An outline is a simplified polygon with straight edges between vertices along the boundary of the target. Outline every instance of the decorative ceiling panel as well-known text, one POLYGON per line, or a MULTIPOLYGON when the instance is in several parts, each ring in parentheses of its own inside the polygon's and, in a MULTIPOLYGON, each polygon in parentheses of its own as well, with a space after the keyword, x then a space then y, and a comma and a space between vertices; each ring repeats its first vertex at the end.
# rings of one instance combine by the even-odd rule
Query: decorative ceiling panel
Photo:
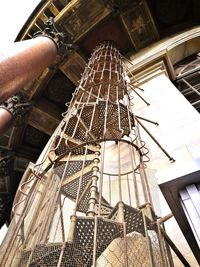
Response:
POLYGON ((71 39, 75 42, 85 35, 87 32, 103 19, 111 13, 111 9, 109 7, 105 5, 103 1, 98 0, 87 0, 81 1, 77 0, 75 1, 71 1, 71 3, 66 6, 63 10, 55 19, 56 23, 57 23, 63 27, 69 35, 71 39))
POLYGON ((125 27, 127 30, 134 46, 137 51, 142 48, 143 48, 159 39, 159 36, 149 9, 147 4, 145 0, 140 0, 136 5, 130 9, 129 9, 121 14, 121 17, 125 27))

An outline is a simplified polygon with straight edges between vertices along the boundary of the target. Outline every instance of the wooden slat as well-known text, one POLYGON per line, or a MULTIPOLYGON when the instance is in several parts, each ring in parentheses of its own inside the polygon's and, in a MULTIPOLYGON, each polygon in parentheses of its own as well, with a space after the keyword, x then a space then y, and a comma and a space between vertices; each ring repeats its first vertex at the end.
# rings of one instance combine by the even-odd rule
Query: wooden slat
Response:
POLYGON ((52 15, 57 16, 59 13, 59 11, 53 3, 51 4, 50 4, 48 8, 49 8, 49 10, 54 14, 52 15))
POLYGON ((41 13, 39 17, 39 19, 40 19, 44 22, 45 22, 49 19, 48 18, 44 13, 41 13))

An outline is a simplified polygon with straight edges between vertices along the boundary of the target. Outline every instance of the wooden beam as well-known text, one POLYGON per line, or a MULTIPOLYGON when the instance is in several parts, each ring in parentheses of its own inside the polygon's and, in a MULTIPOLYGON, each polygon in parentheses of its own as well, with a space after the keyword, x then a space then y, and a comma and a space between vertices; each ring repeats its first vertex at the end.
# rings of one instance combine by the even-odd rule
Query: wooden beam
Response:
POLYGON ((54 14, 52 15, 57 16, 59 13, 59 11, 53 3, 51 3, 48 8, 49 8, 49 10, 54 14))
POLYGON ((47 100, 43 98, 40 98, 35 107, 33 107, 33 109, 30 115, 27 123, 33 127, 49 135, 51 135, 54 131, 55 129, 58 125, 61 119, 61 110, 55 105, 47 100))
POLYGON ((68 56, 65 62, 60 66, 60 70, 77 86, 82 74, 85 68, 86 62, 82 56, 78 53, 76 51, 72 51, 68 56))

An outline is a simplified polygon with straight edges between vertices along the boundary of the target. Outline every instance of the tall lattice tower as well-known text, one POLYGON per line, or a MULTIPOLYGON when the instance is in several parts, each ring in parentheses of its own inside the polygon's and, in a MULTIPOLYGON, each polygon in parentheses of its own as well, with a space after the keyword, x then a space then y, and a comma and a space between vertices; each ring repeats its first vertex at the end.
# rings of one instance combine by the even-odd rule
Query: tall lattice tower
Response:
POLYGON ((1 248, 1 266, 28 266, 37 267, 51 266, 64 267, 109 266, 158 267, 173 266, 168 246, 164 240, 162 227, 156 222, 157 218, 154 213, 147 177, 145 171, 145 163, 148 159, 145 143, 141 141, 137 119, 132 110, 132 104, 128 93, 126 75, 123 67, 121 55, 112 42, 106 42, 99 45, 93 53, 79 83, 62 121, 51 138, 35 165, 30 164, 24 175, 16 196, 13 208, 13 218, 7 235, 1 248))

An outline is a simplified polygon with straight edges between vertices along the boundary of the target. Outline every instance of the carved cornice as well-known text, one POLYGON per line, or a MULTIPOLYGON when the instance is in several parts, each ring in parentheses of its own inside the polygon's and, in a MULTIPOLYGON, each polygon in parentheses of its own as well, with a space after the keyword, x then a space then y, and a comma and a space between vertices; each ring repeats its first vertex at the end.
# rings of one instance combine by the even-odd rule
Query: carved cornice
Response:
POLYGON ((149 57, 147 61, 144 60, 139 63, 134 65, 129 69, 139 83, 142 84, 163 73, 167 76, 172 80, 176 79, 175 78, 175 74, 174 69, 167 52, 168 51, 164 50, 149 57))
POLYGON ((182 32, 178 35, 170 37, 156 43, 150 47, 143 49, 139 53, 135 54, 127 64, 130 68, 130 70, 137 78, 139 80, 143 83, 156 75, 160 75, 158 69, 160 69, 160 73, 163 72, 172 80, 176 80, 176 76, 173 65, 180 61, 188 56, 198 52, 200 45, 200 26, 194 27, 187 31, 182 32), (128 64, 131 60, 131 65, 128 64))

